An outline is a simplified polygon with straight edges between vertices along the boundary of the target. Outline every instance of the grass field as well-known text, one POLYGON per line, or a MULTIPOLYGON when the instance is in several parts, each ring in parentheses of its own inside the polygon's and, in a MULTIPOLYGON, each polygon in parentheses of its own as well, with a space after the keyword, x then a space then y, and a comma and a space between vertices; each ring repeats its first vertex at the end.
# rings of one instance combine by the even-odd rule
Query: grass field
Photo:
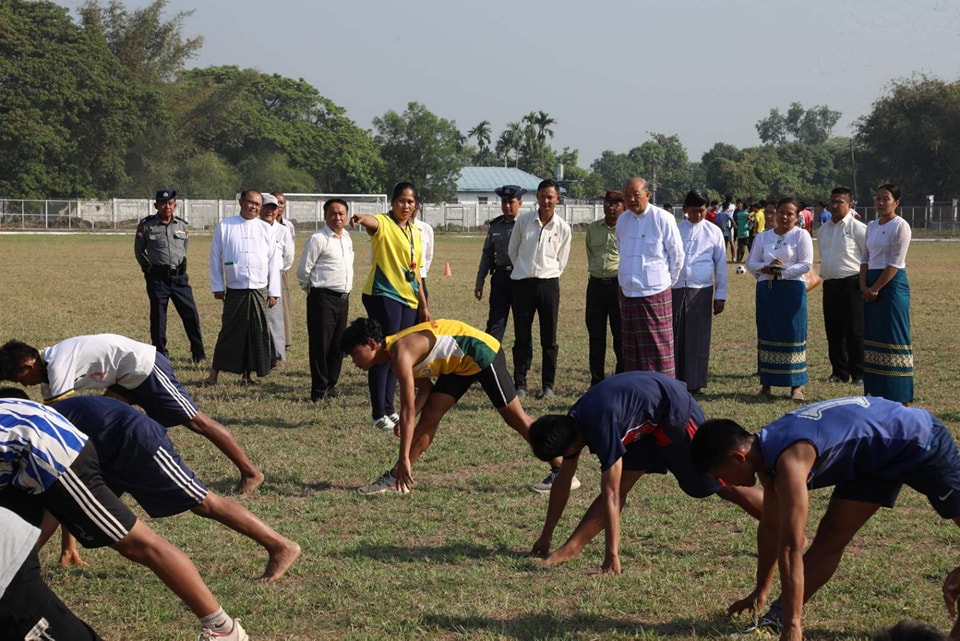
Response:
MULTIPOLYGON (((512 431, 501 423, 481 390, 472 390, 446 418, 434 444, 413 472, 419 484, 410 496, 360 497, 353 489, 372 480, 395 461, 397 440, 371 428, 365 379, 347 360, 341 385, 346 396, 318 407, 310 403, 303 293, 293 291, 295 337, 286 365, 254 388, 242 387, 227 373, 215 389, 198 386, 207 372, 190 364, 186 340, 171 305, 169 339, 174 369, 205 411, 230 427, 268 479, 256 494, 238 500, 303 547, 304 555, 281 582, 267 586, 256 583, 266 557, 256 544, 212 522, 189 514, 148 523, 188 553, 228 612, 241 618, 252 639, 684 639, 725 637, 732 628, 723 613, 728 604, 751 591, 755 566, 754 521, 717 497, 699 501, 685 497, 670 476, 650 476, 636 485, 623 517, 622 576, 590 577, 602 562, 603 542, 596 539, 579 559, 549 571, 525 555, 539 535, 547 501, 526 488, 546 472, 512 431)), ((115 332, 149 343, 148 304, 129 236, 4 236, 0 236, 0 340, 17 337, 40 346, 79 334, 115 332)), ((918 494, 905 488, 896 509, 879 512, 852 544, 837 574, 806 608, 806 636, 811 639, 855 639, 907 617, 950 628, 939 591, 944 575, 960 561, 960 529, 940 519, 918 494)), ((54 545, 42 551, 48 581, 70 606, 109 639, 194 639, 197 621, 153 575, 106 549, 84 552, 91 568, 57 567, 54 545)), ((956 432, 960 427, 960 333, 957 329, 960 296, 955 285, 960 243, 916 242, 908 254, 918 404, 935 412, 956 432)), ((753 278, 734 274, 730 266, 730 295, 725 313, 715 319, 710 384, 701 402, 707 417, 731 416, 755 430, 795 406, 788 400, 756 402, 753 278)), ((555 399, 525 403, 532 416, 566 409, 588 385, 584 305, 586 270, 582 235, 576 235, 571 260, 561 282, 560 359, 555 399)), ((429 282, 433 316, 457 318, 483 328, 488 307, 471 296, 482 238, 437 236, 436 259, 429 282), (442 277, 444 263, 449 261, 453 276, 442 277)), ((235 469, 211 444, 182 427, 170 432, 186 461, 216 492, 227 493, 235 481, 235 469)), ((809 297, 808 401, 852 394, 855 388, 823 383, 829 374, 819 289, 809 297)), ((196 236, 190 247, 190 267, 209 356, 219 328, 220 305, 208 291, 206 269, 209 237, 196 236)), ((579 471, 584 487, 574 494, 553 541, 561 544, 598 490, 599 469, 586 458, 579 471)), ((356 233, 357 259, 352 316, 363 315, 358 292, 367 274, 369 255, 364 237, 356 233)), ((830 494, 813 493, 811 523, 820 516, 830 494)), ((530 382, 539 382, 539 352, 537 347, 530 382)))

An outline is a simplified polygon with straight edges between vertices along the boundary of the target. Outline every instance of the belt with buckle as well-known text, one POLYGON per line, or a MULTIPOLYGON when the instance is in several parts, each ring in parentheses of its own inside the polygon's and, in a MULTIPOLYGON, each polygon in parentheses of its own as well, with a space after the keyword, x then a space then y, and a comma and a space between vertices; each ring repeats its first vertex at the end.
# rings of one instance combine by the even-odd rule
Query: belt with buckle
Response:
POLYGON ((344 293, 329 289, 325 288, 315 288, 311 288, 311 292, 316 292, 321 295, 328 296, 345 299, 349 297, 349 292, 344 293))
POLYGON ((590 276, 590 279, 603 285, 610 285, 618 283, 618 277, 600 278, 601 277, 590 276))

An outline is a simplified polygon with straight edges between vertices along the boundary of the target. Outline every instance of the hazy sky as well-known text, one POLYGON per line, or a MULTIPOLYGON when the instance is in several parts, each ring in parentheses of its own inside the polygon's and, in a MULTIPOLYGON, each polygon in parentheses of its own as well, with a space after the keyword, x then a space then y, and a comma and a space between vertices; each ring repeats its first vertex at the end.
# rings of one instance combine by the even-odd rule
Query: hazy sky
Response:
MULTIPOLYGON (((495 140, 506 124, 531 111, 544 110, 557 120, 552 146, 580 149, 580 165, 586 167, 606 149, 623 153, 647 140, 649 132, 677 134, 695 161, 717 141, 742 146, 759 144, 754 124, 776 106, 783 112, 795 100, 808 107, 822 103, 844 114, 834 134, 849 135, 853 121, 866 114, 891 80, 920 72, 953 81, 960 73, 960 3, 954 0, 606 0, 537 2, 533 0, 352 0, 344 2, 292 0, 168 0, 168 11, 196 10, 185 24, 186 36, 203 35, 206 44, 190 66, 234 65, 306 80, 339 105, 361 127, 372 128, 371 119, 391 109, 401 113, 410 101, 421 102, 437 115, 455 121, 463 134, 482 120, 491 121, 495 140)), ((125 0, 128 8, 144 7, 149 0, 125 0)), ((62 5, 75 9, 78 0, 59 0, 62 5)))

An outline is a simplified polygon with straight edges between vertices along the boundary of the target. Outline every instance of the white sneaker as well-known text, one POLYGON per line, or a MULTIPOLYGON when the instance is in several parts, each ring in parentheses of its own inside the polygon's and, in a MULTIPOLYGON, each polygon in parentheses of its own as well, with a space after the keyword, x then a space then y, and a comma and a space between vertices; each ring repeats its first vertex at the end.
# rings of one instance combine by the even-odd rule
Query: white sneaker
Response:
POLYGON ((212 641, 216 640, 235 641, 249 641, 249 637, 241 625, 239 619, 234 619, 234 626, 228 634, 221 634, 207 628, 202 628, 197 641, 212 641))
POLYGON ((392 470, 388 470, 372 483, 366 486, 361 487, 357 489, 357 493, 364 495, 371 495, 389 492, 396 492, 396 483, 397 479, 392 470))
POLYGON ((396 424, 390 417, 385 415, 379 418, 373 420, 372 425, 376 428, 382 431, 389 432, 393 432, 396 424))
MULTIPOLYGON (((530 486, 531 490, 541 494, 549 494, 553 484, 558 474, 558 472, 551 471, 543 480, 530 486)), ((581 483, 578 478, 575 476, 571 479, 570 490, 575 490, 581 488, 581 483)))
POLYGON ((400 421, 400 417, 398 413, 397 412, 393 412, 393 413, 389 415, 389 419, 395 424, 393 425, 399 425, 400 421))

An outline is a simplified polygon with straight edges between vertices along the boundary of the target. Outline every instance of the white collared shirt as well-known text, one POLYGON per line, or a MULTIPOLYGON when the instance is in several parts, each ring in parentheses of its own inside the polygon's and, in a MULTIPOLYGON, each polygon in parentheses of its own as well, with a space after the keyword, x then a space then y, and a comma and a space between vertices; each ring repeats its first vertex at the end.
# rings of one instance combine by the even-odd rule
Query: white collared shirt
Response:
POLYGON ((354 272, 353 266, 354 254, 352 239, 345 228, 338 237, 329 227, 324 226, 307 239, 296 273, 300 287, 307 292, 312 288, 326 289, 340 293, 350 293, 352 289, 354 272))
POLYGON ((867 264, 869 269, 883 269, 889 266, 904 270, 906 256, 912 236, 912 231, 908 223, 901 216, 896 216, 882 226, 877 219, 872 221, 867 225, 865 246, 861 260, 861 264, 867 264))
POLYGON ((549 279, 560 277, 568 261, 572 234, 570 226, 556 212, 547 224, 542 225, 537 209, 518 214, 507 250, 513 266, 510 279, 517 280, 529 278, 549 279))
POLYGON ((279 298, 281 294, 280 270, 282 258, 271 226, 259 218, 247 219, 237 215, 220 221, 214 232, 210 253, 210 286, 212 292, 222 292, 226 289, 257 289, 268 288, 268 296, 279 298))
POLYGON ((818 243, 820 251, 820 275, 825 280, 847 278, 859 274, 860 266, 865 243, 866 225, 856 218, 851 210, 837 223, 833 222, 832 218, 822 224, 818 232, 818 243))
POLYGON ((795 226, 781 236, 776 233, 774 228, 768 229, 755 236, 751 250, 745 266, 759 281, 772 280, 773 276, 759 272, 776 258, 782 261, 784 268, 779 276, 780 280, 803 280, 803 274, 812 269, 813 255, 812 238, 808 232, 802 228, 795 226))
POLYGON ((697 289, 715 286, 714 300, 726 300, 727 290, 726 249, 722 233, 716 225, 703 219, 695 224, 683 219, 678 225, 684 251, 684 262, 677 280, 673 286, 674 289, 685 288, 697 289))
POLYGON ((293 238, 289 232, 289 230, 284 224, 275 222, 271 226, 277 246, 281 253, 281 271, 286 272, 292 267, 295 256, 295 246, 293 238))
POLYGON ((645 211, 639 215, 628 209, 618 219, 616 229, 620 259, 618 273, 619 283, 624 296, 632 298, 646 297, 668 290, 678 279, 684 260, 684 251, 676 221, 672 214, 654 205, 648 205, 645 211))
POLYGON ((420 231, 421 236, 422 258, 422 263, 419 270, 421 278, 426 278, 434 258, 434 230, 432 226, 419 218, 414 219, 414 223, 420 231))

